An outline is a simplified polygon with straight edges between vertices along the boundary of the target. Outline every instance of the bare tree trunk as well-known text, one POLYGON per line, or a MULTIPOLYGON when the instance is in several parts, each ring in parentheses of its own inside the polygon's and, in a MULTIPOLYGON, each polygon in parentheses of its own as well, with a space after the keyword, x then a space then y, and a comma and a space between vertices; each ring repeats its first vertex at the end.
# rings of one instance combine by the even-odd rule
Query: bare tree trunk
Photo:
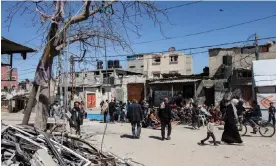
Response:
POLYGON ((57 32, 58 28, 57 24, 53 23, 52 23, 48 36, 48 42, 44 50, 44 52, 42 57, 37 67, 35 75, 34 84, 31 94, 29 98, 22 123, 23 124, 27 125, 29 121, 29 120, 35 100, 37 97, 37 101, 35 105, 36 116, 35 121, 35 127, 39 130, 43 131, 46 129, 47 119, 48 113, 50 108, 49 108, 51 103, 49 90, 50 90, 49 83, 51 80, 51 78, 53 58, 59 54, 59 53, 55 48, 55 39, 53 39, 55 36, 57 32))
POLYGON ((33 84, 32 90, 29 96, 28 102, 26 107, 24 111, 24 115, 22 123, 23 125, 27 125, 29 121, 32 110, 33 106, 34 108, 34 104, 36 97, 36 96, 39 86, 35 84, 33 84))

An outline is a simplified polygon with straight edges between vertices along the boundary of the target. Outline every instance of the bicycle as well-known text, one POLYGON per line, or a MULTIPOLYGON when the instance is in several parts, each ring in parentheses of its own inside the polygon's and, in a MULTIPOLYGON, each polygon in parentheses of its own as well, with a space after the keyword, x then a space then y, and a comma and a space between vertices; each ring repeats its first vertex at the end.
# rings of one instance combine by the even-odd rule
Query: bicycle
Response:
MULTIPOLYGON (((257 125, 256 127, 261 136, 266 137, 272 137, 275 133, 275 126, 274 126, 270 123, 268 121, 262 120, 261 119, 255 124, 257 125)), ((240 134, 241 136, 245 136, 247 132, 248 129, 247 128, 248 124, 251 127, 249 120, 245 113, 244 115, 239 117, 239 122, 237 126, 240 134)))

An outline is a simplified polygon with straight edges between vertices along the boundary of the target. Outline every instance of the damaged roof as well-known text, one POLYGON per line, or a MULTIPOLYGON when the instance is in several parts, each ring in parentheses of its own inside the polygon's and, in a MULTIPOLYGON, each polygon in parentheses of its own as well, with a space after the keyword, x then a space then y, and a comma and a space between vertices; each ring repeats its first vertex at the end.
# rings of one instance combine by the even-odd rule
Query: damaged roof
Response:
MULTIPOLYGON (((255 46, 245 46, 241 47, 237 47, 223 48, 212 48, 208 50, 210 52, 218 50, 229 51, 236 49, 242 49, 240 48, 246 49, 244 48, 251 49, 257 47, 255 46)), ((273 44, 269 43, 266 44, 260 45, 259 46, 259 47, 268 46, 270 46, 274 44, 273 42, 273 44)))
POLYGON ((177 83, 182 83, 195 82, 200 80, 202 79, 179 79, 175 80, 158 80, 148 83, 151 84, 162 84, 177 83))

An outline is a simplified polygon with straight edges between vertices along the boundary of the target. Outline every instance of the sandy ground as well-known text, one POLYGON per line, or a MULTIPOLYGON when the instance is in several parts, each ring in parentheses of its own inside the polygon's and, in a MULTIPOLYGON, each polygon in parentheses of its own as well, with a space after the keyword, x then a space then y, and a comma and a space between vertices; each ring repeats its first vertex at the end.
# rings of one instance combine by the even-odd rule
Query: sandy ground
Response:
MULTIPOLYGON (((265 138, 258 135, 251 135, 241 138, 246 142, 244 146, 230 145, 221 145, 217 147, 210 144, 205 146, 196 145, 198 141, 206 136, 206 127, 199 130, 192 130, 187 126, 179 125, 173 127, 172 138, 170 141, 160 141, 160 130, 142 129, 141 137, 139 140, 135 139, 130 139, 131 129, 130 124, 108 124, 103 146, 103 150, 111 152, 123 158, 129 158, 142 164, 148 166, 180 166, 184 165, 203 166, 219 166, 223 165, 234 166, 273 166, 276 162, 276 135, 271 138, 265 138)), ((86 120, 82 128, 82 132, 84 136, 91 136, 85 139, 97 146, 100 147, 105 124, 86 120)), ((19 124, 23 116, 23 113, 16 114, 2 113, 1 119, 5 122, 11 124, 19 124)), ((221 140, 222 131, 216 128, 215 133, 217 140, 221 140)))

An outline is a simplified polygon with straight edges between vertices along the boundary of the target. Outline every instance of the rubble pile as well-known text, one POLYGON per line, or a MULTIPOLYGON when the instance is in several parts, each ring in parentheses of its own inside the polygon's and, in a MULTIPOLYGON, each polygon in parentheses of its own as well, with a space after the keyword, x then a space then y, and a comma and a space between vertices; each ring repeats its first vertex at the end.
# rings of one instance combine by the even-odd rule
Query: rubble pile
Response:
POLYGON ((110 154, 106 154, 99 152, 99 150, 86 141, 81 139, 78 137, 73 135, 58 133, 50 133, 40 132, 36 131, 33 127, 20 125, 18 126, 14 126, 2 124, 1 137, 1 165, 6 166, 59 166, 57 165, 66 166, 131 166, 125 162, 121 159, 110 154))

